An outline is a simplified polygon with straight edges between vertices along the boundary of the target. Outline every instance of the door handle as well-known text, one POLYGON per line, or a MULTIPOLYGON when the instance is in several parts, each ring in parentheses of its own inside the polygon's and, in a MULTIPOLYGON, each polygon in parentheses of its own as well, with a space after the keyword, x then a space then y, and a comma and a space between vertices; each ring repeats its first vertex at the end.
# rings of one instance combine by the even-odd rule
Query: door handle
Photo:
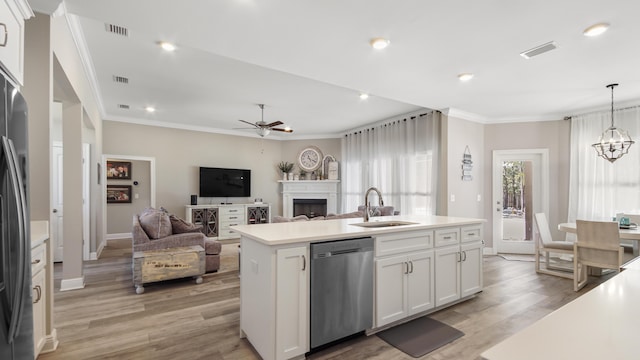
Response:
POLYGON ((0 43, 0 47, 5 47, 7 43, 8 35, 7 27, 6 24, 2 23, 0 23, 0 27, 2 27, 2 29, 0 31, 0 38, 4 38, 3 39, 0 43))
POLYGON ((304 255, 302 255, 303 263, 302 271, 305 271, 306 269, 306 256, 304 255))
POLYGON ((59 211, 57 209, 53 209, 52 211, 53 213, 57 213, 59 211))

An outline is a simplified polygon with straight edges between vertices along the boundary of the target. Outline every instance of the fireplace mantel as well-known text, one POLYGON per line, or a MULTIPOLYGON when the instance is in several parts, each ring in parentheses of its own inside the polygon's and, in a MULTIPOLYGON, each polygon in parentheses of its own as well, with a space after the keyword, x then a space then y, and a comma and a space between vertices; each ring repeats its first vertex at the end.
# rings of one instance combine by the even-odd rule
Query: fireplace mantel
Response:
POLYGON ((288 181, 280 180, 277 182, 282 183, 283 217, 293 217, 293 199, 327 199, 327 213, 338 213, 338 188, 339 180, 298 180, 288 181))

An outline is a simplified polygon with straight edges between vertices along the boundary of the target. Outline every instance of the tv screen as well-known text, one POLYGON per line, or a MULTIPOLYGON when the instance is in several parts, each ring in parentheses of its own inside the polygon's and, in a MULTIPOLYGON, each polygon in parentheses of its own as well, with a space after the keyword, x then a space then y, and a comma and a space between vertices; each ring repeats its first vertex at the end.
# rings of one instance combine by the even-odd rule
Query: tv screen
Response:
POLYGON ((251 171, 243 169, 211 168, 205 167, 200 167, 200 182, 199 197, 251 197, 251 171))

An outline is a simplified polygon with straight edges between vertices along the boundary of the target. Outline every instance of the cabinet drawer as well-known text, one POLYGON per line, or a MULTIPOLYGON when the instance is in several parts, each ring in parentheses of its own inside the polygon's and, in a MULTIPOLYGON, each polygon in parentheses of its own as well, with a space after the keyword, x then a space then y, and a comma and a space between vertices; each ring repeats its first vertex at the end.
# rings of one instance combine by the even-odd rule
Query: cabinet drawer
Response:
POLYGON ((435 230, 435 246, 437 247, 449 245, 454 245, 459 243, 460 235, 460 228, 446 228, 442 229, 435 230))
POLYGON ((244 207, 242 206, 221 206, 219 209, 219 214, 221 217, 225 215, 244 215, 244 207))
POLYGON ((473 226, 469 226, 461 227, 460 231, 461 233, 461 242, 465 242, 480 241, 482 237, 482 225, 471 225, 473 226))
POLYGON ((31 254, 31 268, 32 274, 35 274, 46 266, 46 244, 43 243, 32 249, 31 254))
POLYGON ((433 231, 420 231, 418 232, 412 232, 388 235, 376 236, 375 241, 375 256, 377 257, 420 250, 428 249, 433 247, 433 231))
POLYGON ((220 223, 228 222, 232 222, 242 224, 246 223, 245 222, 245 215, 242 213, 231 213, 233 214, 228 214, 220 215, 219 219, 220 223))
POLYGON ((229 238, 240 237, 240 234, 232 230, 227 227, 220 230, 218 236, 220 238, 229 238))

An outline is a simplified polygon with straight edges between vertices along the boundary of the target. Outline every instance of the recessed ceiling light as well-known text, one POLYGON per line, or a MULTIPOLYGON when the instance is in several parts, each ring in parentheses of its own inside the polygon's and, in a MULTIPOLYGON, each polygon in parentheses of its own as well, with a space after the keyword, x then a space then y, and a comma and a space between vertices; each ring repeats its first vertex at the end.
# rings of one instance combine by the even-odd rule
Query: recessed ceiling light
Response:
POLYGON ((370 41, 370 45, 375 49, 380 50, 386 48, 390 43, 390 41, 386 39, 382 38, 375 38, 370 41))
POLYGON ((592 37, 600 35, 605 32, 606 32, 610 24, 606 23, 599 23, 586 28, 582 33, 586 36, 592 37))
POLYGON ((458 75, 459 80, 465 82, 471 80, 474 76, 474 74, 470 73, 462 73, 458 75))
POLYGON ((170 52, 172 52, 176 50, 176 46, 174 44, 167 42, 160 42, 159 44, 162 48, 164 50, 170 52))
POLYGON ((145 106, 145 111, 146 111, 150 113, 152 113, 156 111, 156 109, 155 108, 151 106, 147 106, 146 108, 145 106))
POLYGON ((368 99, 369 95, 365 93, 361 93, 359 96, 361 100, 365 100, 368 99))

